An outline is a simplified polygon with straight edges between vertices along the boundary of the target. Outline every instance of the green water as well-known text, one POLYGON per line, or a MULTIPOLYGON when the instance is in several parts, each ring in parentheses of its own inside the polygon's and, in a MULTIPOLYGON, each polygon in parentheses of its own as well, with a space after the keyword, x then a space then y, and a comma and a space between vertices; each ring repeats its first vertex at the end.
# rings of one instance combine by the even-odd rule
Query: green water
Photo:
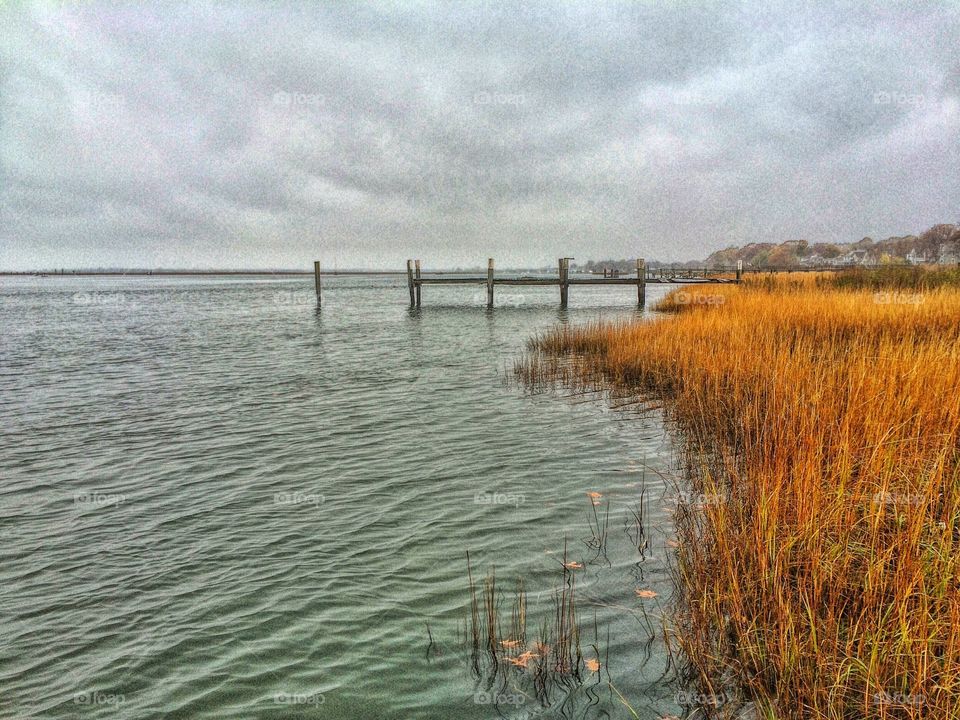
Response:
POLYGON ((403 279, 336 278, 327 283, 323 310, 314 307, 311 278, 25 278, 0 280, 0 405, 3 421, 0 503, 3 560, 0 564, 0 716, 14 718, 356 718, 631 717, 609 686, 611 682, 643 719, 680 711, 659 627, 673 590, 668 568, 671 494, 660 475, 672 473, 672 449, 659 418, 614 412, 603 402, 527 394, 509 380, 512 363, 530 334, 558 323, 635 315, 633 288, 573 288, 569 310, 558 310, 555 287, 497 294, 500 307, 487 311, 481 287, 426 287, 422 311, 410 312, 403 279), (479 576, 494 563, 500 579, 525 577, 530 627, 551 614, 565 540, 570 558, 585 565, 576 571, 584 647, 599 645, 603 670, 553 693, 546 708, 519 683, 493 684, 475 674, 457 631, 468 604, 465 551, 479 576), (598 556, 588 545, 592 507, 587 492, 602 493, 600 511, 610 503, 606 552, 598 556), (645 491, 648 551, 638 553, 629 514, 645 491), (638 587, 658 592, 652 601, 637 598, 638 587))

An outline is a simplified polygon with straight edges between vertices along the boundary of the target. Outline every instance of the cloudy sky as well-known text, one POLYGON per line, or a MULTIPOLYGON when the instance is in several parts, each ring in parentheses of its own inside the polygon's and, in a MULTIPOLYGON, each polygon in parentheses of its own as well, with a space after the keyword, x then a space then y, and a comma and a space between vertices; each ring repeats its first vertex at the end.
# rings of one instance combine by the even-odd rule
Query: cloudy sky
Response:
POLYGON ((429 267, 480 264, 491 254, 501 266, 552 265, 561 254, 586 259, 641 256, 664 260, 696 259, 728 244, 795 239, 846 241, 921 231, 934 223, 960 221, 960 11, 953 2, 864 3, 556 2, 250 2, 10 2, 0 10, 0 269, 113 266, 218 267, 308 267, 315 257, 332 267, 399 267, 408 256, 422 257, 429 267))

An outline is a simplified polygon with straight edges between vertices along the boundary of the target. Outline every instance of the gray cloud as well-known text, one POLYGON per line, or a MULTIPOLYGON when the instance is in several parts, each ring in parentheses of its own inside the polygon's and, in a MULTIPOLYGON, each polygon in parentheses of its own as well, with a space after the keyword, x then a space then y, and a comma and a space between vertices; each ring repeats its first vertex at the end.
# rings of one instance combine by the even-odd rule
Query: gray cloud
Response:
POLYGON ((731 243, 795 238, 838 241, 919 231, 936 222, 956 222, 960 184, 960 73, 955 50, 960 14, 948 4, 919 3, 859 8, 846 3, 808 8, 796 3, 577 2, 353 3, 101 3, 24 4, 0 10, 0 268, 115 265, 308 267, 315 256, 332 266, 398 267, 413 254, 435 266, 479 264, 491 253, 501 264, 551 264, 556 256, 692 259, 731 243))

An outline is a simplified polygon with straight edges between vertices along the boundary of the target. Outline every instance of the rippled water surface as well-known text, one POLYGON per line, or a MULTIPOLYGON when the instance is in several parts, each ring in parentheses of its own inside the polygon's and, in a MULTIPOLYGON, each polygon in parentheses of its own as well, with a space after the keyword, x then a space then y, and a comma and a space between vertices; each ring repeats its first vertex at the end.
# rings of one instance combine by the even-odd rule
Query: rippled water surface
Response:
POLYGON ((673 588, 668 569, 669 495, 660 474, 671 472, 671 445, 658 419, 612 411, 605 403, 529 394, 509 381, 512 362, 532 334, 555 324, 636 314, 632 287, 572 288, 570 310, 559 311, 555 287, 498 291, 498 308, 486 311, 478 286, 425 287, 422 311, 409 311, 404 278, 336 278, 327 281, 323 310, 315 308, 311 278, 0 278, 0 408, 3 424, 0 500, 0 716, 20 718, 362 718, 633 717, 610 688, 611 683, 642 719, 678 712, 659 626, 673 588), (490 687, 474 673, 458 634, 468 603, 465 551, 479 576, 492 565, 506 582, 522 574, 529 594, 528 625, 551 617, 565 540, 570 558, 585 565, 576 571, 584 646, 598 645, 603 669, 544 708, 520 688, 490 687), (606 557, 588 548, 593 507, 587 492, 602 493, 600 512, 610 503, 606 557), (641 556, 631 536, 630 519, 645 487, 649 552, 641 556), (637 598, 638 587, 659 593, 653 600, 637 598))

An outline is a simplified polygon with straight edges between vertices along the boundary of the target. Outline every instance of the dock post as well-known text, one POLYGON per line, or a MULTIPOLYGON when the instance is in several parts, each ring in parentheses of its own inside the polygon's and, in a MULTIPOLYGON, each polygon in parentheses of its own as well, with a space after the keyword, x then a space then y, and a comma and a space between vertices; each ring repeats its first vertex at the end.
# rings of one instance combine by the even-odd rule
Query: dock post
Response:
POLYGON ((413 260, 409 258, 406 262, 407 278, 408 282, 409 298, 411 308, 415 306, 415 292, 414 287, 413 264, 413 260))
POLYGON ((319 307, 321 304, 321 284, 320 261, 314 261, 314 269, 315 289, 317 304, 319 307))
POLYGON ((564 258, 558 258, 558 281, 560 293, 560 304, 561 308, 566 308, 566 296, 564 284, 564 258))
POLYGON ((421 304, 421 263, 419 259, 415 259, 415 293, 416 307, 420 308, 421 304))
POLYGON ((742 270, 743 266, 743 261, 738 259, 737 263, 736 274, 736 282, 739 284, 741 281, 742 270))
POLYGON ((487 285, 487 308, 493 308, 494 304, 494 258, 488 258, 487 285))
POLYGON ((645 261, 642 257, 636 260, 638 303, 640 307, 645 307, 645 280, 646 274, 645 261))
POLYGON ((566 258, 559 258, 559 278, 561 305, 561 308, 566 308, 568 303, 568 288, 569 260, 566 258))

